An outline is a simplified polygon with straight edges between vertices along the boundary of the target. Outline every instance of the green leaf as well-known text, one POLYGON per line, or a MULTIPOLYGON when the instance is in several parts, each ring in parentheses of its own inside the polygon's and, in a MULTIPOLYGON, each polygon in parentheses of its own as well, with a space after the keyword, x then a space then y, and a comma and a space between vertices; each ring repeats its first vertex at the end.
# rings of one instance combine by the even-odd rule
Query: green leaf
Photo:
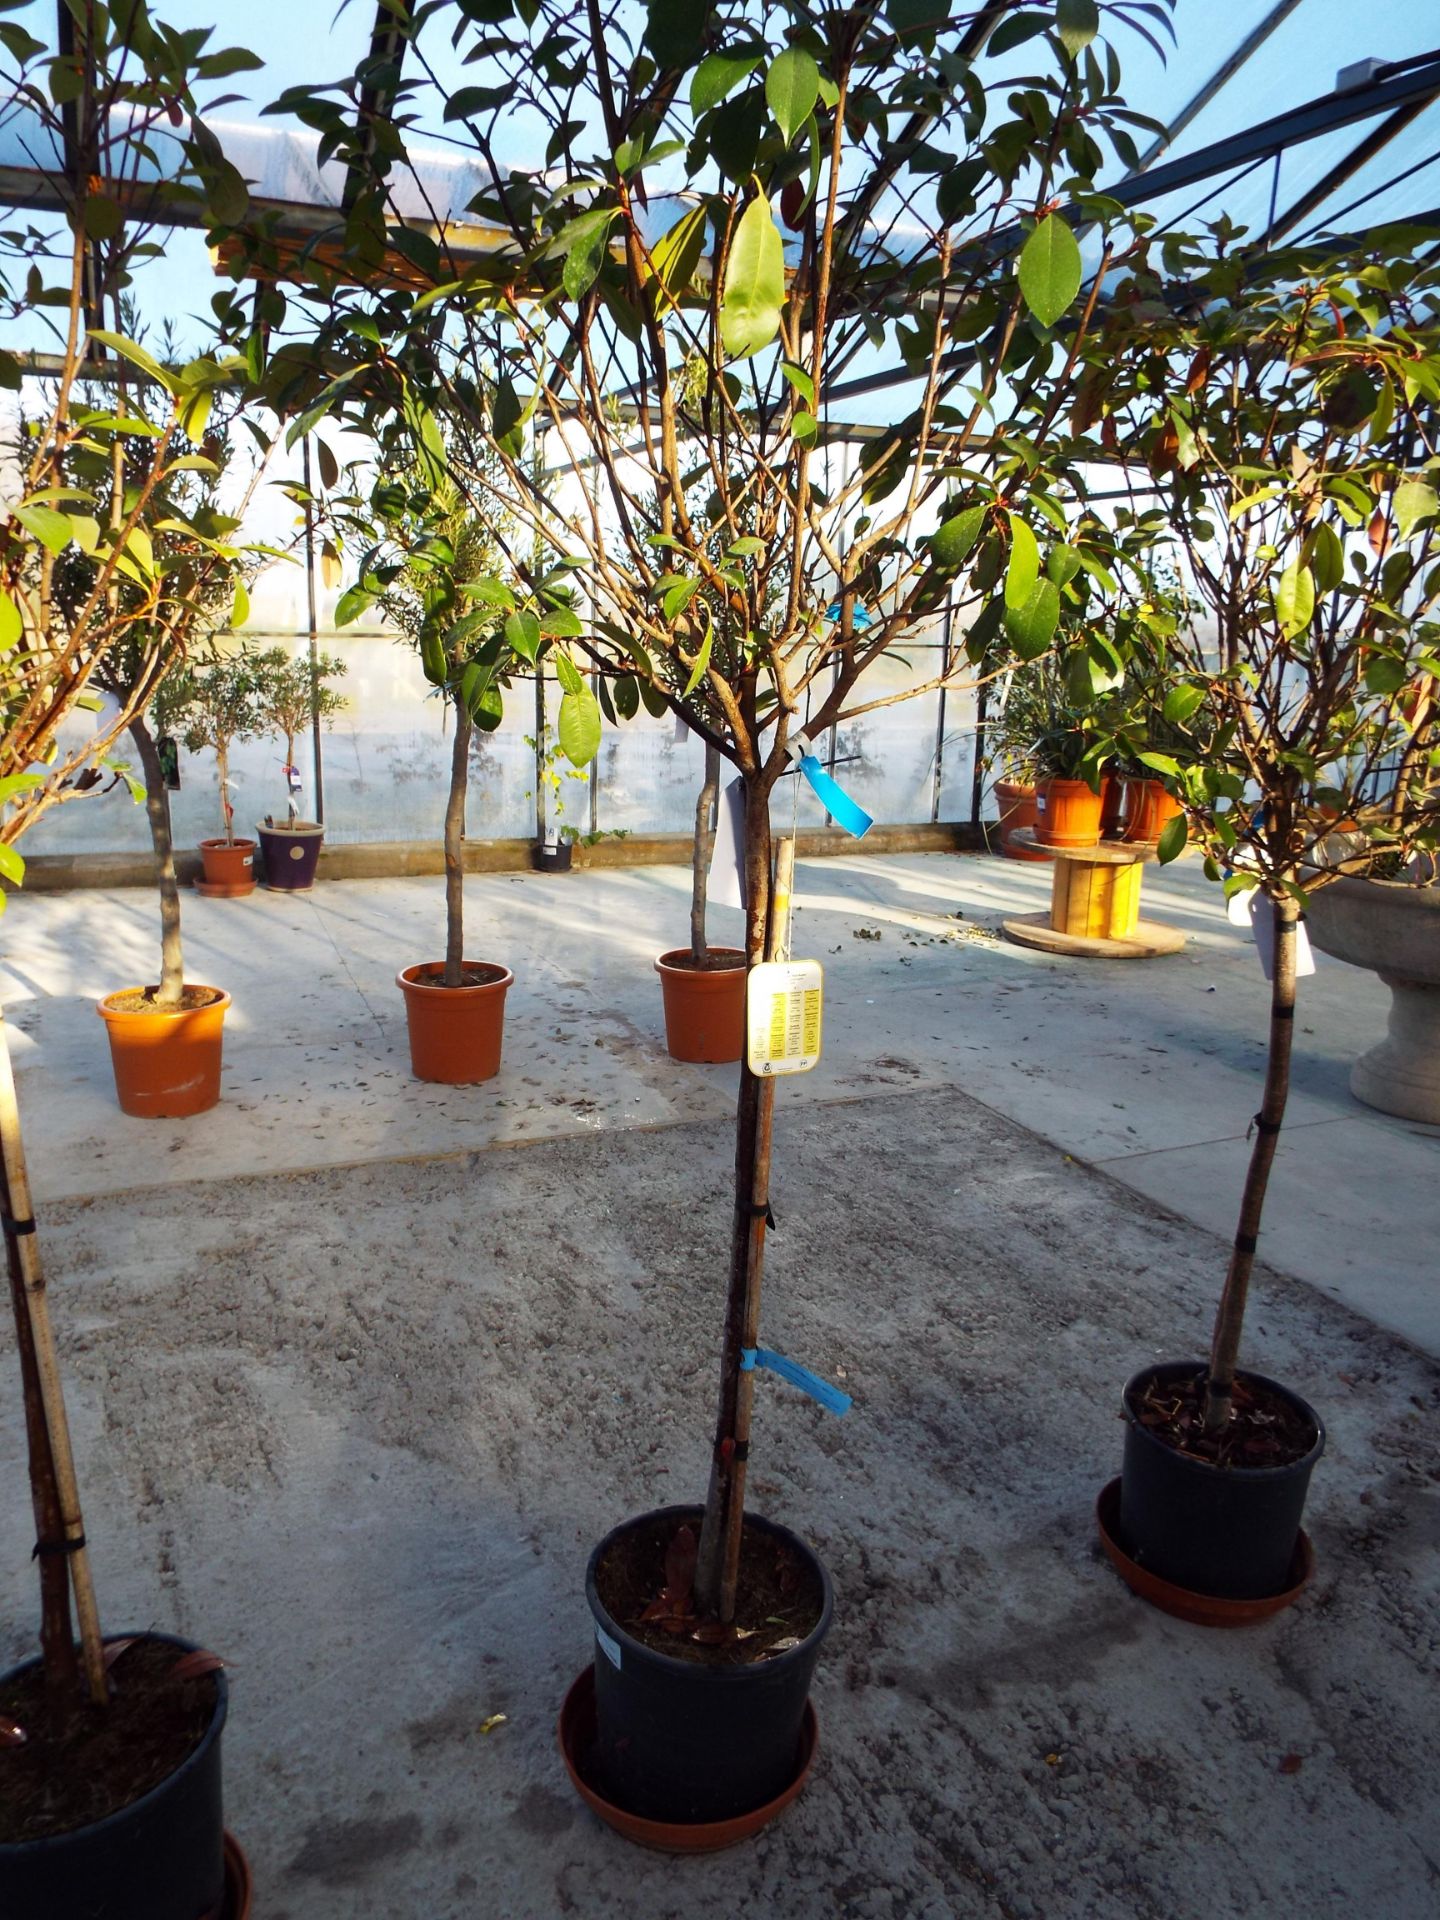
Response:
POLYGON ((1183 812, 1172 817, 1161 830, 1157 845, 1157 860, 1163 865, 1174 861, 1183 851, 1188 841, 1188 818, 1183 812))
POLYGON ((556 676, 563 690, 568 693, 577 693, 583 689, 584 683, 580 673, 567 653, 557 650, 553 656, 556 676))
POLYGON ((344 626, 354 621, 374 604, 375 596, 358 584, 342 593, 336 603, 335 618, 337 627, 344 626))
POLYGON ((422 634, 420 645, 422 669, 427 680, 432 686, 445 687, 449 680, 449 664, 444 642, 433 629, 422 634))
POLYGON ((1329 523, 1322 521, 1316 525, 1311 538, 1310 563, 1315 582, 1317 595, 1325 595, 1333 591, 1344 579, 1344 548, 1340 537, 1329 523))
POLYGON ((598 704, 588 689, 581 684, 577 690, 567 691, 561 701, 557 724, 557 737, 562 751, 574 767, 584 767, 593 759, 600 745, 602 728, 601 716, 598 704))
POLYGON ((766 99, 788 145, 811 114, 819 95, 819 68, 812 56, 801 48, 792 45, 779 54, 769 67, 765 81, 766 99))
POLYGON ((459 680, 458 696, 472 722, 483 724, 485 718, 493 711, 497 720, 483 729, 489 732, 503 715, 503 697, 499 688, 495 683, 493 665, 485 665, 473 660, 463 670, 459 680))
POLYGON ((1387 655, 1370 658, 1365 667, 1364 680, 1367 690, 1378 697, 1389 697, 1400 691, 1408 677, 1405 662, 1387 655))
POLYGON ((693 4, 693 0, 646 0, 647 23, 643 42, 662 70, 685 69, 698 57, 703 44, 706 10, 693 4))
POLYGON ((474 725, 484 732, 494 732, 503 720, 503 696, 500 686, 492 680, 478 694, 472 705, 466 706, 474 725))
POLYGON ((486 576, 462 583, 458 589, 463 597, 479 600, 483 604, 498 608, 511 609, 515 604, 514 594, 505 583, 496 578, 486 576))
POLYGON ((655 272, 670 299, 674 301, 691 285, 703 250, 707 211, 703 206, 691 209, 657 241, 651 252, 655 272))
POLYGON ((1171 688, 1166 694, 1162 708, 1162 718, 1168 724, 1182 726, 1203 705, 1205 698, 1204 689, 1192 683, 1185 683, 1171 688))
POLYGON ((1049 214, 1033 229, 1021 252, 1018 265, 1019 286, 1027 307, 1043 327, 1052 327, 1077 296, 1083 276, 1080 250, 1072 229, 1060 214, 1049 214))
POLYGON ((1039 574, 1039 551, 1034 535, 1028 525, 1018 514, 1011 512, 1009 518, 1012 538, 1011 551, 1005 580, 1004 597, 1007 608, 1019 608, 1026 605, 1034 591, 1039 574))
POLYGON ((42 505, 22 505, 12 509, 13 518, 26 528, 47 550, 58 557, 72 541, 72 531, 69 519, 63 514, 50 507, 42 505))
POLYGON ((1405 540, 1420 522, 1434 517, 1440 504, 1435 487, 1428 482, 1417 478, 1404 480, 1395 490, 1393 503, 1400 538, 1405 540))
POLYGON ((120 334, 100 329, 90 329, 89 338, 130 362, 154 379, 173 396, 179 392, 178 382, 159 362, 142 347, 120 334))
POLYGON ((526 609, 510 613, 504 624, 504 635, 507 643, 513 651, 528 662, 534 663, 541 640, 540 624, 535 614, 526 609))
POLYGON ((1181 772, 1180 764, 1172 756, 1149 750, 1137 751, 1135 758, 1143 765, 1159 774, 1171 777, 1178 777, 1181 772))
POLYGON ((1059 589, 1051 580, 1037 580, 1024 605, 1012 605, 1007 601, 1004 617, 1005 630, 1018 657, 1023 661, 1034 659, 1046 651, 1052 640, 1058 623, 1060 610, 1059 589))
POLYGON ((813 411, 816 399, 815 383, 809 373, 803 368, 790 361, 781 360, 781 372, 807 408, 813 411))
POLYGON ((707 632, 684 690, 682 698, 688 698, 702 678, 708 666, 713 640, 713 630, 707 632))
POLYGON ((250 199, 248 186, 237 168, 228 161, 223 161, 215 168, 208 185, 207 197, 209 209, 217 224, 232 226, 243 222, 249 210, 250 199))
POLYGON ((23 632, 23 621, 19 610, 9 594, 0 589, 0 651, 8 651, 19 641, 23 632))
POLYGON ((87 197, 84 207, 84 225, 87 238, 103 241, 113 239, 120 230, 123 219, 122 210, 115 200, 103 194, 92 193, 87 197))
POLYGON ((1059 38, 1073 59, 1097 36, 1099 29, 1099 18, 1096 0, 1057 0, 1056 22, 1059 38))
POLYGON ((230 622, 232 630, 238 630, 244 626, 249 617, 250 609, 250 600, 246 584, 243 579, 236 579, 230 622))
POLYGON ((562 282, 566 293, 572 301, 581 299, 593 284, 607 252, 610 227, 619 210, 611 208, 598 210, 571 223, 570 228, 571 242, 562 271, 562 282))
POLYGON ((989 509, 982 505, 970 508, 942 522, 931 537, 931 554, 935 565, 947 571, 958 569, 968 557, 978 538, 989 509))
POLYGON ((0 844, 0 876, 17 886, 22 885, 25 869, 25 864, 23 858, 12 845, 0 844))
POLYGON ((926 29, 933 29, 944 23, 950 15, 951 0, 885 0, 884 10, 887 18, 900 36, 905 37, 926 29))
POLYGON ((640 703, 639 685, 634 675, 627 675, 616 679, 614 686, 614 704, 622 720, 628 720, 634 718, 638 711, 640 703))
POLYGON ((721 336, 726 352, 733 358, 745 358, 766 346, 777 336, 785 296, 783 244, 766 196, 761 192, 748 204, 736 230, 727 263, 720 319, 721 336))
POLYGON ((690 99, 692 113, 697 117, 718 105, 759 63, 759 56, 738 56, 716 51, 706 55, 692 77, 690 99))
POLYGON ((1274 592, 1275 609, 1285 640, 1293 639, 1309 625, 1315 606, 1314 580, 1310 570, 1296 559, 1282 574, 1274 592))
POLYGON ((819 432, 819 422, 811 412, 801 410, 792 417, 791 426, 792 435, 797 444, 803 447, 810 447, 816 444, 819 432))

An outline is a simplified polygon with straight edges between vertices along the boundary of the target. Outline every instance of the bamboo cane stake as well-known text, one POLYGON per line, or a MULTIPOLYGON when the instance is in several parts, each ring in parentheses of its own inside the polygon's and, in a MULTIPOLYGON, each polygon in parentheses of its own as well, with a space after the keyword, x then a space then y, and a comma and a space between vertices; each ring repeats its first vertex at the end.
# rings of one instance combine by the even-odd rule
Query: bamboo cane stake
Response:
MULTIPOLYGON (((758 1342, 772 1144, 775 1080, 769 1075, 760 1083, 753 1170, 742 1346, 752 1350, 758 1342)), ((735 1449, 728 1500, 721 1575, 719 1617, 724 1624, 734 1620, 754 1390, 754 1371, 740 1372, 737 1385, 734 1428, 735 1449)), ((793 835, 778 840, 766 953, 767 961, 781 960, 788 947, 795 850, 793 835)))
MULTIPOLYGON (((36 1234, 29 1233, 15 1237, 24 1298, 61 1509, 60 1515, 89 1691, 97 1706, 108 1702, 99 1619, 90 1572, 67 1419, 36 1234)), ((0 1009, 0 1147, 14 1220, 34 1219, 7 1029, 0 1009)))

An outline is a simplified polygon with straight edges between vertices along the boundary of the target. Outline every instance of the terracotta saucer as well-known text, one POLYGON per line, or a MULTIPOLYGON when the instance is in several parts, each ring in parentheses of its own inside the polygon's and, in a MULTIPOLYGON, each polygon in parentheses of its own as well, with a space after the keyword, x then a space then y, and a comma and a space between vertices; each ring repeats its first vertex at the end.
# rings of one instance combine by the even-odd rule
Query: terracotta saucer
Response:
POLYGON ((197 879, 192 883, 195 891, 205 897, 218 898, 228 898, 243 897, 255 891, 257 883, 253 880, 246 882, 209 882, 202 879, 197 879))
POLYGON ((1168 1582, 1132 1560, 1117 1541, 1121 1482, 1118 1476, 1105 1486, 1097 1499, 1096 1514, 1102 1544, 1113 1565, 1134 1593, 1167 1613, 1191 1623, 1214 1627, 1238 1627, 1262 1622, 1292 1605, 1309 1581, 1315 1569, 1315 1556, 1309 1537, 1303 1530, 1298 1534, 1286 1589, 1279 1594, 1253 1599, 1233 1599, 1199 1593, 1168 1582))
POLYGON ((252 1900, 252 1877, 248 1862, 242 1850, 232 1834, 225 1832, 224 1839, 225 1880, 225 1900, 223 1910, 223 1920, 249 1920, 252 1900))
POLYGON ((573 1683, 567 1695, 558 1721, 558 1742, 572 1783, 591 1810, 625 1838, 654 1850, 677 1854, 709 1852, 728 1848, 755 1835, 798 1797, 808 1778, 818 1747, 818 1724, 812 1703, 806 1702, 795 1776, 783 1792, 764 1806, 731 1819, 699 1823, 671 1823, 640 1818, 604 1799, 581 1771, 580 1760, 593 1742, 596 1726, 593 1667, 587 1666, 573 1683))

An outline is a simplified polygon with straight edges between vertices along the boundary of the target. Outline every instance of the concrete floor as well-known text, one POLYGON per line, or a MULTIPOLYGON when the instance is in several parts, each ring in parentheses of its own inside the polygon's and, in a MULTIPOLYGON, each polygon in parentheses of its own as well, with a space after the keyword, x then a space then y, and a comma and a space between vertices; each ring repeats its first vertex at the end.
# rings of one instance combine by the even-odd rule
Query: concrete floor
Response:
MULTIPOLYGON (((589 1544, 620 1517, 701 1488, 725 1235, 732 1070, 677 1067, 662 1053, 652 955, 684 930, 684 875, 677 869, 473 882, 471 952, 517 966, 501 1078, 455 1093, 409 1082, 395 967, 437 951, 443 911, 436 881, 334 885, 309 898, 185 903, 191 974, 234 992, 223 1106, 189 1123, 132 1123, 116 1112, 93 998, 153 973, 153 907, 141 893, 22 898, 0 930, 30 1148, 106 1623, 189 1630, 233 1661, 226 1806, 257 1868, 257 1920, 551 1920, 726 1920, 744 1910, 788 1920, 1187 1920, 1286 1910, 1420 1920, 1440 1889, 1432 1734, 1440 1607, 1435 1137, 1350 1102, 1348 1059, 1382 1031, 1386 996, 1371 978, 1323 960, 1303 1002, 1295 1094, 1264 1239, 1247 1356, 1318 1403, 1330 1429, 1307 1520, 1320 1556, 1315 1587, 1288 1616, 1242 1635, 1189 1630, 1134 1601, 1097 1554, 1090 1507, 1118 1460, 1118 1387, 1147 1358, 1201 1350, 1224 1262, 1263 1041, 1265 983, 1194 869, 1147 876, 1147 912, 1193 934, 1186 954, 1150 962, 1066 963, 994 941, 999 915, 1043 904, 1048 872, 951 855, 805 864, 796 947, 827 962, 826 1059, 781 1094, 766 1337, 855 1394, 843 1424, 771 1380, 759 1394, 754 1501, 810 1536, 836 1577, 836 1625, 816 1681, 823 1758, 802 1801, 752 1848, 685 1864, 638 1854, 600 1828, 570 1794, 553 1747, 554 1712, 590 1646, 581 1577, 589 1544)), ((13 1474, 0 1489, 0 1660, 28 1648, 34 1609, 27 1502, 13 1474)), ((0 1401, 0 1451, 18 1459, 21 1429, 12 1393, 0 1401)))

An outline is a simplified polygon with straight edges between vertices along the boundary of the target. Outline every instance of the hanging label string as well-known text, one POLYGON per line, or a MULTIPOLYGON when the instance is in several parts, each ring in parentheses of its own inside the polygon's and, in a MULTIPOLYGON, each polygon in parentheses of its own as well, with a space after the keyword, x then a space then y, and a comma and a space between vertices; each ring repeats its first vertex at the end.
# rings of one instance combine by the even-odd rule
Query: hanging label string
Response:
POLYGON ((803 1366, 768 1348, 742 1348, 740 1356, 740 1370, 749 1372, 759 1368, 771 1371, 815 1400, 828 1411, 842 1418, 852 1405, 852 1398, 803 1366))

